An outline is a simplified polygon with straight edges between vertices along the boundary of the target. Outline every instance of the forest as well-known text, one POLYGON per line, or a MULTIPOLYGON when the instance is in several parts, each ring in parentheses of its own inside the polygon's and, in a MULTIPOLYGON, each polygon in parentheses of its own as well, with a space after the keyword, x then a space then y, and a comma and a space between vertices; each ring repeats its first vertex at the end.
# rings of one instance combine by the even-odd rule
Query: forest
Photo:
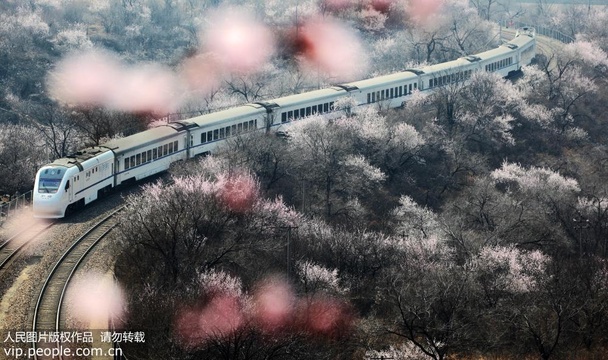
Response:
POLYGON ((539 53, 534 64, 507 80, 490 73, 476 72, 467 84, 449 84, 432 93, 417 93, 401 108, 352 111, 348 100, 335 105, 342 116, 331 121, 316 116, 291 124, 286 137, 262 132, 230 138, 212 155, 175 165, 165 179, 145 186, 140 196, 128 196, 113 249, 115 277, 125 293, 125 309, 115 320, 121 329, 146 332, 146 344, 125 346, 128 359, 421 359, 602 358, 608 350, 608 200, 606 88, 608 69, 608 6, 558 5, 542 0, 527 4, 506 0, 338 0, 290 1, 82 0, 8 1, 0 3, 0 193, 31 190, 36 169, 54 158, 173 119, 183 119, 240 104, 264 100, 456 58, 490 49, 500 44, 500 23, 526 23, 558 30, 575 39, 548 56, 539 53), (84 85, 77 91, 67 91, 56 84, 78 84, 64 75, 71 72, 88 79, 90 67, 79 67, 83 60, 107 69, 118 63, 127 93, 98 93, 84 85), (237 19, 252 35, 275 40, 273 46, 253 48, 245 44, 225 50, 215 43, 226 31, 224 19, 237 19), (213 51, 226 51, 231 61, 213 62, 213 51), (142 77, 157 81, 135 86, 142 77))

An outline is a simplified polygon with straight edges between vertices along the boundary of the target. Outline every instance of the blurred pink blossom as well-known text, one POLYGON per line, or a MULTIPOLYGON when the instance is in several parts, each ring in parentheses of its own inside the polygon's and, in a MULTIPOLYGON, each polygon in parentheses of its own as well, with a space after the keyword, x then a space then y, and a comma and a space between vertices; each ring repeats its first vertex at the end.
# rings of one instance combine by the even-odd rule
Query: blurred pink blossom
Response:
POLYGON ((68 311, 77 321, 85 326, 90 326, 93 324, 107 324, 108 320, 112 320, 115 324, 121 321, 124 313, 126 304, 124 293, 121 287, 112 280, 112 278, 99 273, 91 272, 80 278, 74 280, 71 284, 67 295, 68 311))
POLYGON ((298 323, 303 329, 313 335, 319 335, 325 337, 339 337, 350 329, 353 324, 354 317, 350 308, 346 303, 338 299, 321 295, 316 295, 310 298, 300 299, 298 307, 298 323))
POLYGON ((150 64, 125 69, 122 74, 121 80, 109 97, 107 105, 111 108, 123 111, 138 113, 145 113, 150 112, 156 114, 166 114, 177 110, 182 98, 182 86, 173 72, 158 65, 150 64))
POLYGON ((51 96, 60 101, 69 105, 84 106, 92 106, 104 104, 115 88, 116 84, 120 82, 122 73, 120 62, 113 56, 106 52, 95 50, 83 53, 69 56, 58 63, 54 71, 50 74, 48 83, 51 96))
POLYGON ((313 73, 319 71, 325 73, 336 81, 351 79, 362 75, 367 67, 367 58, 360 41, 355 35, 353 31, 337 21, 325 18, 326 19, 312 19, 304 23, 296 32, 294 43, 296 53, 300 58, 303 68, 313 73))
POLYGON ((163 114, 175 111, 181 103, 183 95, 183 86, 179 77, 170 70, 154 64, 140 64, 128 66, 109 54, 98 50, 93 50, 79 55, 70 56, 61 61, 50 75, 48 85, 52 97, 59 101, 68 105, 84 107, 93 106, 101 106, 116 110, 129 112, 163 114))
POLYGON ((437 14, 441 9, 444 0, 410 0, 407 9, 408 16, 415 22, 420 23, 426 23, 432 20, 432 15, 437 14))
POLYGON ((388 14, 390 10, 393 3, 393 0, 371 0, 371 8, 383 14, 388 14))
POLYGON ((247 174, 222 176, 218 179, 219 189, 219 197, 230 210, 241 213, 249 211, 254 205, 258 199, 259 195, 259 185, 251 175, 247 174))
POLYGON ((253 295, 254 308, 253 311, 253 317, 258 326, 265 331, 269 332, 281 330, 292 321, 296 301, 296 297, 292 288, 285 279, 278 277, 270 277, 260 284, 253 295))
POLYGON ((184 60, 180 66, 179 75, 183 82, 185 83, 189 90, 199 92, 203 94, 209 93, 220 85, 221 77, 221 66, 213 55, 209 54, 197 54, 184 60))
POLYGON ((243 325, 244 319, 239 298, 225 294, 217 294, 204 307, 191 307, 185 308, 178 312, 174 327, 176 335, 183 346, 190 348, 195 348, 203 345, 212 338, 222 338, 231 335, 243 325))
POLYGON ((202 36, 206 49, 218 57, 223 66, 230 72, 252 72, 261 67, 275 52, 274 38, 270 30, 263 24, 256 21, 247 13, 233 9, 224 9, 217 12, 209 18, 216 19, 202 36))

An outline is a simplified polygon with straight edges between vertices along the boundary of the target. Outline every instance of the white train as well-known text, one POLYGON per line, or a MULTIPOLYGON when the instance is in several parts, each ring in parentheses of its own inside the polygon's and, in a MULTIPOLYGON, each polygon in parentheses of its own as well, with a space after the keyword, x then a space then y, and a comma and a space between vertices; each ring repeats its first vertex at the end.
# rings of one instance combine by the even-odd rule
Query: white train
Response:
POLYGON ((115 187, 125 183, 142 179, 166 170, 173 162, 208 153, 220 142, 229 137, 252 131, 275 129, 292 121, 320 113, 328 117, 339 116, 338 112, 333 112, 335 101, 345 97, 352 97, 359 106, 381 106, 388 108, 401 106, 414 91, 432 91, 436 88, 457 82, 466 82, 474 71, 496 72, 505 77, 531 62, 536 53, 535 32, 533 28, 521 28, 514 39, 494 49, 475 55, 464 57, 453 61, 335 86, 328 88, 280 98, 269 101, 249 104, 150 129, 133 135, 80 151, 74 155, 59 159, 42 167, 37 173, 34 186, 33 205, 35 217, 44 218, 63 218, 69 207, 88 204, 115 187))

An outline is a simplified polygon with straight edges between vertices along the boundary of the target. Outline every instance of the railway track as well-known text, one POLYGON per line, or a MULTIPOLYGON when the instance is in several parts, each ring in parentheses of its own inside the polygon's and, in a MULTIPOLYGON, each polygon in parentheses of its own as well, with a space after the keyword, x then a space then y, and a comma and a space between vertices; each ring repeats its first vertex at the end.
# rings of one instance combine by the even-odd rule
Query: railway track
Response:
MULTIPOLYGON (((82 262, 95 246, 111 232, 117 224, 115 216, 122 208, 122 206, 104 218, 88 230, 67 249, 53 267, 43 285, 35 306, 32 323, 32 333, 38 334, 46 332, 60 332, 63 328, 62 304, 70 281, 82 262)), ((66 347, 61 341, 51 342, 32 341, 31 345, 35 353, 34 359, 44 359, 48 357, 39 357, 38 353, 47 353, 49 348, 55 348, 66 347)), ((60 352, 58 359, 63 358, 60 352)))
POLYGON ((55 222, 41 222, 18 232, 0 245, 0 270, 5 269, 7 266, 24 247, 39 237, 55 224, 55 222))

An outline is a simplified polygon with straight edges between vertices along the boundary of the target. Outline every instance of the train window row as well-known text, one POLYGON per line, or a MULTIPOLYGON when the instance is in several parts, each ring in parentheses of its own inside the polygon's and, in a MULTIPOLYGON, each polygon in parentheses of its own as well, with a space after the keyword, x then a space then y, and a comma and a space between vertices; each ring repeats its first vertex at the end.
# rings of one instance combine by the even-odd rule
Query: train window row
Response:
POLYGON ((284 112, 281 115, 281 122, 284 123, 317 114, 322 114, 330 112, 334 110, 334 102, 324 103, 290 111, 284 112))
POLYGON ((367 94, 367 103, 373 103, 378 101, 382 101, 386 99, 391 99, 404 96, 405 95, 411 95, 412 91, 417 89, 417 83, 411 83, 405 85, 373 92, 367 94))
POLYGON ((173 142, 159 146, 156 148, 142 152, 138 154, 128 157, 124 159, 124 169, 126 170, 140 165, 141 164, 147 163, 167 155, 174 153, 178 151, 178 141, 173 141, 173 142))
POLYGON ((223 139, 238 134, 256 130, 257 128, 257 119, 252 120, 237 124, 201 133, 201 144, 223 139))
POLYGON ((492 72, 503 68, 512 65, 512 58, 507 58, 502 60, 489 64, 485 66, 485 71, 488 72, 492 72))
POLYGON ((440 86, 449 85, 447 84, 463 81, 470 79, 473 70, 467 70, 463 71, 449 75, 440 76, 429 80, 429 88, 440 86))

